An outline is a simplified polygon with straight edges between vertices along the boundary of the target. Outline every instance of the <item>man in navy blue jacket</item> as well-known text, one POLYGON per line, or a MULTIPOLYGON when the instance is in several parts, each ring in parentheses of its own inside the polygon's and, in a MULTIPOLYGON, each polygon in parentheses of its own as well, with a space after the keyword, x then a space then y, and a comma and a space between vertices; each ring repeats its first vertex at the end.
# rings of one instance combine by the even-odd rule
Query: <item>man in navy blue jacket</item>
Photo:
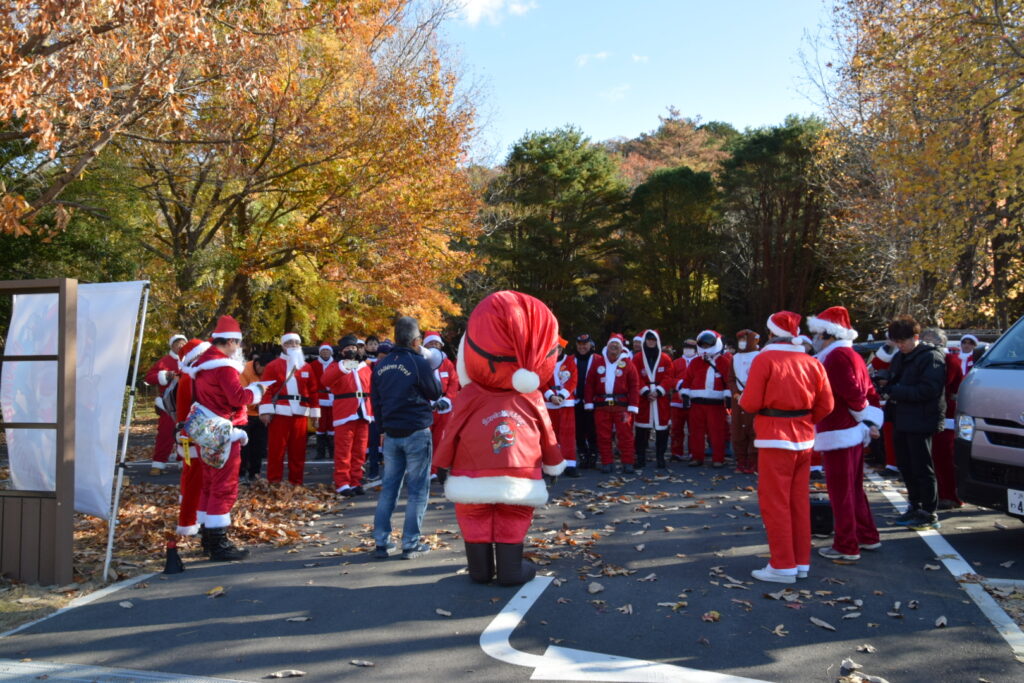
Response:
POLYGON ((374 520, 375 558, 386 559, 395 545, 391 539, 391 519, 404 478, 408 486, 406 510, 402 536, 402 559, 414 559, 429 551, 429 547, 421 540, 421 527, 429 496, 429 477, 432 455, 431 425, 433 420, 431 402, 441 398, 441 388, 428 357, 439 364, 441 359, 439 352, 422 348, 422 339, 417 321, 410 317, 399 317, 395 324, 395 347, 391 353, 377 362, 374 368, 371 395, 374 416, 384 437, 383 455, 385 471, 374 520))

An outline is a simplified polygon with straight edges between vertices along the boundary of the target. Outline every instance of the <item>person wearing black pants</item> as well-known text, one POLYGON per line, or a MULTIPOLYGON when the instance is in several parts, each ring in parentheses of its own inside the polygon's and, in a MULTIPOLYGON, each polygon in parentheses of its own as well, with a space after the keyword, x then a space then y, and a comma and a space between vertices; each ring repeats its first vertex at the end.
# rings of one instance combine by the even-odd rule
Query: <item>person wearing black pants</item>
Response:
MULTIPOLYGON (((241 448, 239 479, 243 482, 251 482, 258 478, 261 471, 262 463, 266 457, 268 445, 267 436, 267 426, 262 423, 256 410, 250 407, 246 426, 244 428, 247 434, 248 440, 241 448)), ((257 381, 262 377, 263 371, 267 364, 276 357, 273 353, 262 353, 249 362, 242 374, 241 379, 243 383, 249 383, 257 381)))
POLYGON ((595 356, 595 344, 589 334, 582 334, 577 337, 576 344, 576 353, 570 358, 576 363, 578 380, 575 396, 576 448, 580 469, 586 469, 594 467, 597 461, 597 437, 593 411, 589 411, 584 408, 585 401, 584 396, 585 380, 591 364, 595 356))
POLYGON ((937 485, 931 452, 933 435, 944 429, 946 364, 943 351, 919 340, 920 326, 911 316, 900 316, 890 323, 888 333, 890 339, 899 349, 900 353, 893 358, 889 381, 879 389, 885 401, 885 418, 893 424, 896 461, 908 491, 909 507, 895 523, 917 529, 934 529, 940 527, 937 515, 937 485))

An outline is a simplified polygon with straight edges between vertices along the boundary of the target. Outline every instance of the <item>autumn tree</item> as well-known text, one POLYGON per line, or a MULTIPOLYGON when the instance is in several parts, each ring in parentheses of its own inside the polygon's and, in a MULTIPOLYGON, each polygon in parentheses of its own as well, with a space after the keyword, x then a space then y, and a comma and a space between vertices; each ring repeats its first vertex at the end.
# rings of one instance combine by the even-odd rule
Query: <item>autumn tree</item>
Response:
POLYGON ((592 325, 598 315, 593 299, 607 271, 607 261, 622 245, 615 235, 628 193, 608 152, 585 138, 579 130, 569 127, 546 132, 528 134, 515 144, 498 176, 489 184, 486 196, 487 206, 481 217, 484 234, 480 240, 479 252, 486 258, 494 286, 516 289, 538 297, 553 308, 564 329, 578 329, 582 325, 592 325))
MULTIPOLYGON (((33 143, 0 191, 0 232, 27 233, 37 222, 38 213, 46 207, 54 207, 52 227, 63 229, 72 203, 59 200, 64 190, 86 170, 112 141, 136 124, 184 117, 188 98, 198 97, 204 85, 217 80, 232 80, 238 71, 195 68, 195 56, 242 52, 255 43, 318 25, 343 27, 347 21, 349 0, 270 0, 260 3, 236 0, 9 0, 0 14, 0 141, 25 140, 33 143)), ((264 85, 261 74, 249 72, 233 84, 249 92, 264 85)))
POLYGON ((851 238, 850 252, 878 253, 878 235, 884 236, 891 285, 882 293, 900 308, 951 326, 991 323, 1004 327, 1024 312, 1024 264, 1021 259, 1021 210, 1024 205, 1024 153, 1021 112, 1024 108, 1024 14, 1019 3, 996 0, 910 0, 894 3, 877 0, 846 0, 837 6, 834 34, 838 58, 832 81, 825 84, 832 121, 847 148, 841 156, 850 162, 837 168, 835 188, 851 238))

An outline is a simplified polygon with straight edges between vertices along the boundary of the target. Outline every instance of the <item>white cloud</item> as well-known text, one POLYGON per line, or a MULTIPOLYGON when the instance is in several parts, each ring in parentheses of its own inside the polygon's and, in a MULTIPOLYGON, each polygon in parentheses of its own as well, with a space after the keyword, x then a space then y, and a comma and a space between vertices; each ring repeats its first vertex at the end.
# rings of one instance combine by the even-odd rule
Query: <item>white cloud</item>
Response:
POLYGON ((624 99, 631 88, 631 84, 621 84, 600 92, 598 96, 610 102, 616 102, 624 99))
POLYGON ((644 55, 640 55, 632 54, 632 61, 635 63, 645 63, 649 62, 649 56, 644 55))
POLYGON ((598 61, 607 59, 611 54, 603 50, 602 52, 590 54, 584 54, 577 56, 576 63, 578 67, 585 67, 590 61, 598 61))
POLYGON ((536 0, 461 0, 462 7, 461 12, 463 17, 468 24, 475 26, 485 19, 492 25, 499 24, 504 18, 506 12, 512 15, 521 16, 538 7, 536 0))

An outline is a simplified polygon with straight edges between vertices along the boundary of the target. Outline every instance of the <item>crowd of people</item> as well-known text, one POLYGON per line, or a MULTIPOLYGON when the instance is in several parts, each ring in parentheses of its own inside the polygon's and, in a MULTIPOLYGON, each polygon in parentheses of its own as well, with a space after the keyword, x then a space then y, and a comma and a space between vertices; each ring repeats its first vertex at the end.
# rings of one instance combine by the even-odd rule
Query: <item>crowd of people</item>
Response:
MULTIPOLYGON (((968 335, 951 353, 941 329, 924 329, 907 315, 890 322, 887 342, 866 359, 852 347, 857 336, 845 307, 835 306, 807 319, 808 337, 800 333, 801 316, 784 310, 768 318, 766 345, 755 329, 740 329, 729 342, 710 328, 682 342, 678 354, 651 328, 630 339, 612 333, 601 350, 588 333, 552 344, 536 386, 516 372, 497 391, 536 394, 544 413, 534 438, 540 453, 547 433, 562 462, 543 471, 575 478, 587 469, 632 476, 647 467, 653 431, 654 466, 663 471, 673 462, 723 469, 730 454, 737 474, 757 474, 760 505, 770 548, 770 564, 752 573, 759 580, 790 583, 807 575, 811 555, 809 492, 811 478, 824 479, 834 517, 834 543, 818 552, 825 558, 850 562, 881 545, 863 485, 866 452, 904 478, 911 504, 897 523, 919 529, 938 527, 938 510, 957 506, 952 431, 957 387, 972 363, 976 339, 968 335)), ((309 434, 315 434, 316 459, 333 458, 333 486, 340 497, 362 496, 370 484, 381 484, 374 524, 375 557, 386 559, 399 550, 392 538, 391 517, 404 485, 407 499, 400 554, 410 560, 430 551, 420 534, 432 479, 446 483, 446 495, 457 503, 460 523, 474 529, 484 514, 473 505, 501 505, 533 508, 539 499, 534 475, 508 474, 509 464, 484 463, 487 452, 499 459, 523 446, 516 440, 523 421, 501 421, 484 437, 473 435, 482 460, 473 466, 504 483, 478 500, 483 475, 448 470, 465 443, 466 416, 487 399, 477 391, 505 364, 521 362, 522 352, 490 353, 466 329, 454 364, 439 333, 421 332, 415 319, 404 317, 395 322, 394 341, 348 334, 307 360, 298 333, 283 334, 280 354, 261 354, 243 363, 238 323, 224 315, 208 341, 173 336, 169 353, 146 374, 146 381, 159 387, 157 440, 152 473, 159 474, 174 458, 183 456, 178 534, 201 536, 203 548, 213 560, 239 560, 247 555, 226 537, 239 482, 258 478, 265 457, 267 481, 303 485, 309 434), (466 358, 480 360, 483 380, 469 381, 466 358)), ((524 514, 513 511, 502 518, 512 533, 498 534, 503 541, 466 541, 471 577, 493 577, 496 554, 499 580, 511 584, 529 578, 520 565, 524 514), (484 559, 479 546, 497 547, 484 559)))

